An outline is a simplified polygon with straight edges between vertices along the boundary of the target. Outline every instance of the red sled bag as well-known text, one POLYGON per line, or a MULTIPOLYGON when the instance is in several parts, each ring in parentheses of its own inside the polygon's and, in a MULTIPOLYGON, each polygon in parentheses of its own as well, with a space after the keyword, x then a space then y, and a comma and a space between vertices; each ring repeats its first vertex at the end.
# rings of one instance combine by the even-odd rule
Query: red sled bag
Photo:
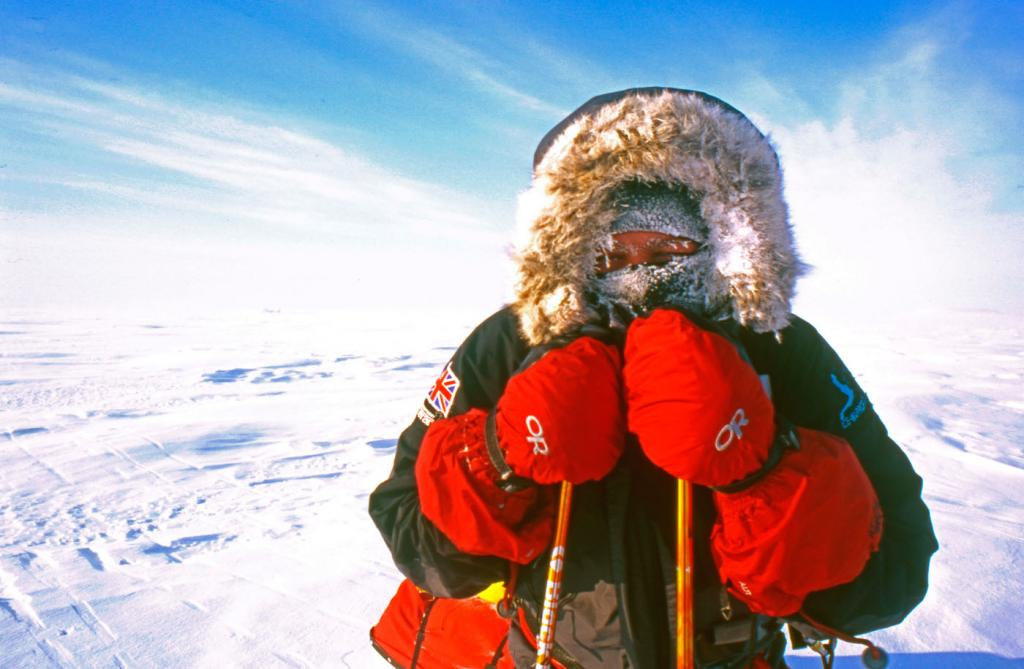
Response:
POLYGON ((512 664, 504 652, 511 621, 499 615, 494 604, 477 597, 462 599, 438 598, 420 590, 407 578, 402 583, 378 622, 370 631, 371 644, 390 664, 401 669, 512 669, 512 664))

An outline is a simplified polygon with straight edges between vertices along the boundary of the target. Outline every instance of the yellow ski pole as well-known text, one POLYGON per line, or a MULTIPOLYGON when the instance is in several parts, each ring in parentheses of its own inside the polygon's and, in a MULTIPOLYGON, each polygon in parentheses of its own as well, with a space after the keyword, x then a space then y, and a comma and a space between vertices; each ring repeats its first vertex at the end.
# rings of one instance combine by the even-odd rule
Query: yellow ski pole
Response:
POLYGON ((555 538, 551 553, 540 627, 537 639, 537 654, 536 669, 547 669, 550 665, 557 611, 557 606, 561 588, 573 485, 568 482, 562 482, 561 488, 555 538))
POLYGON ((677 483, 677 516, 676 623, 677 669, 693 669, 695 665, 694 658, 694 650, 692 564, 693 557, 692 536, 692 487, 690 482, 680 479, 677 483))

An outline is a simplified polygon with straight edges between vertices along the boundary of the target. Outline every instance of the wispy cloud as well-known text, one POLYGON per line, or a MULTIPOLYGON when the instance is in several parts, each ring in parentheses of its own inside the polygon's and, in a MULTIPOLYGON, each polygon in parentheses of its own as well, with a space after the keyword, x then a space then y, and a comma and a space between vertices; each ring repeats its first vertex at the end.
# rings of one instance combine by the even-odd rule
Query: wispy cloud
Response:
POLYGON ((371 9, 347 5, 338 9, 348 30, 355 29, 382 41, 389 46, 404 51, 465 82, 480 91, 503 99, 514 104, 522 109, 540 113, 557 119, 566 115, 570 110, 547 100, 512 83, 512 79, 523 79, 525 74, 531 81, 543 81, 543 77, 538 78, 533 74, 549 65, 548 77, 555 73, 562 77, 594 77, 598 70, 596 64, 591 67, 589 73, 574 59, 562 56, 552 49, 519 34, 508 43, 518 45, 509 50, 494 49, 487 54, 447 35, 436 29, 417 24, 400 13, 377 6, 371 9), (525 49, 517 44, 525 44, 525 49))
POLYGON ((247 118, 187 100, 169 99, 156 92, 6 61, 3 67, 21 72, 23 83, 0 84, 0 104, 22 124, 22 132, 51 133, 69 145, 122 160, 118 169, 81 177, 71 165, 51 165, 44 173, 19 171, 15 164, 8 171, 23 181, 56 184, 135 199, 140 204, 217 214, 354 235, 402 236, 413 232, 445 237, 496 239, 488 206, 471 196, 405 177, 326 141, 267 120, 247 118), (165 169, 165 177, 145 177, 137 167, 165 169))
POLYGON ((0 85, 0 113, 9 132, 17 133, 21 145, 5 157, 0 186, 7 194, 0 203, 0 257, 5 258, 1 306, 64 304, 288 304, 319 305, 419 303, 455 281, 473 276, 465 299, 492 302, 501 292, 505 238, 500 208, 459 191, 407 177, 343 148, 241 104, 201 102, 179 89, 171 96, 164 91, 6 60, 0 66, 13 75, 0 85), (448 256, 461 259, 457 267, 431 269, 448 256), (43 145, 52 155, 36 159, 34 149, 43 145))

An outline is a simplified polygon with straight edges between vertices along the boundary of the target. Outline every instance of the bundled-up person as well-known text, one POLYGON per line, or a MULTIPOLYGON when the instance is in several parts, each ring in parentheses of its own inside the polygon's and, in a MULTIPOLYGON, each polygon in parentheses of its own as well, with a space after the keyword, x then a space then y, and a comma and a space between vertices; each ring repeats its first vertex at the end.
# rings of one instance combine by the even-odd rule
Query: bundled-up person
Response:
MULTIPOLYGON (((427 666, 429 634, 423 628, 432 603, 473 596, 497 581, 508 587, 500 608, 507 623, 482 622, 495 646, 488 666, 533 666, 559 482, 576 483, 555 633, 555 666, 654 668, 675 666, 676 478, 694 484, 693 610, 698 667, 784 667, 785 622, 811 640, 856 635, 899 623, 926 594, 929 559, 937 547, 918 477, 846 366, 812 326, 790 312, 795 283, 802 271, 788 220, 779 160, 769 140, 739 111, 706 93, 667 88, 640 88, 594 97, 551 130, 535 152, 532 186, 520 197, 516 298, 477 327, 455 353, 398 443, 393 471, 370 497, 370 511, 410 588, 424 600, 410 663, 427 666)), ((473 615, 459 618, 457 636, 435 665, 485 666, 458 658, 459 647, 472 645, 473 615)), ((494 608, 476 605, 480 621, 494 608)))

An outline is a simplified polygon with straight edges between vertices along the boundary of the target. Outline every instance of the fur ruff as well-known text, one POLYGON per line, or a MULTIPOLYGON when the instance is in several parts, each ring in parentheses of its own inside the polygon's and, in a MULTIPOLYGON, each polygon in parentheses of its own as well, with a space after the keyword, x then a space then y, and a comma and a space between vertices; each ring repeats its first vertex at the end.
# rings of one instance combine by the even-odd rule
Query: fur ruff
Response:
POLYGON ((684 186, 700 198, 701 213, 708 224, 716 268, 728 284, 734 320, 759 332, 777 332, 788 324, 796 279, 805 270, 796 253, 783 194, 782 174, 777 155, 769 140, 745 117, 699 94, 667 90, 656 94, 629 94, 575 120, 556 138, 535 168, 532 185, 519 197, 517 219, 521 239, 516 252, 517 278, 514 305, 525 340, 536 346, 596 318, 583 296, 593 281, 596 255, 607 242, 616 213, 610 199, 617 185, 636 180, 684 186))

